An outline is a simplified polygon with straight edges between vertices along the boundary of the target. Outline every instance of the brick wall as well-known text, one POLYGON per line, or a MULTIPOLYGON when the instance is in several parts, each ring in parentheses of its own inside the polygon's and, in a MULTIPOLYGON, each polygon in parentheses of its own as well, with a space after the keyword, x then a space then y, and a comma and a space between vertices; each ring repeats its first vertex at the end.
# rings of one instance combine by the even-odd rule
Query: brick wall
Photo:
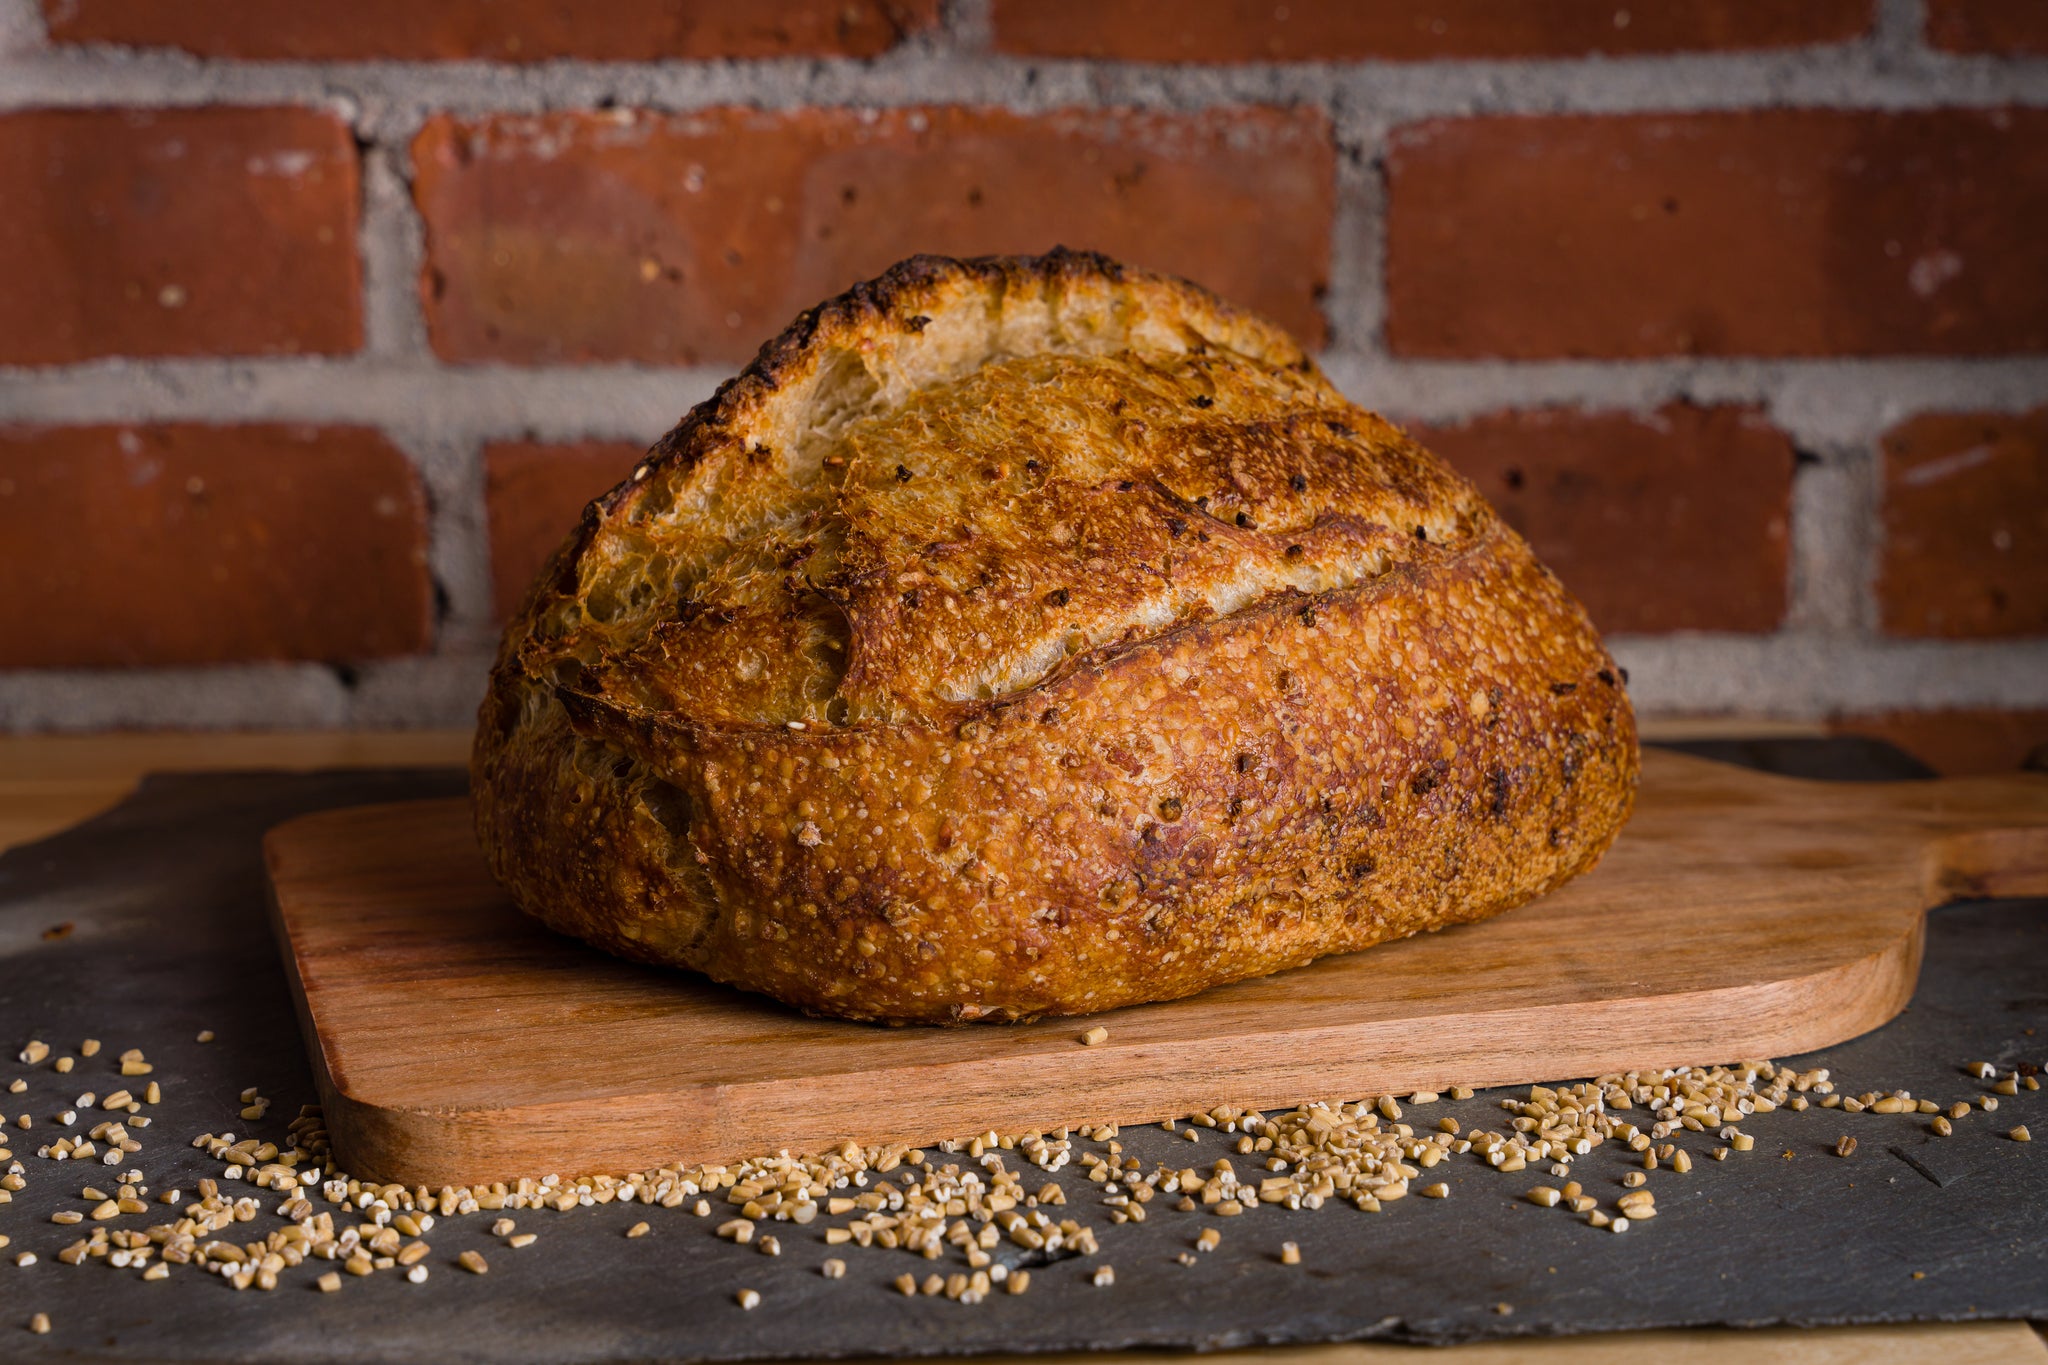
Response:
POLYGON ((2010 759, 2048 731, 2048 31, 2047 7, 1994 0, 1286 0, 620 0, 580 8, 548 0, 0 0, 0 710, 0 727, 466 724, 502 613, 581 504, 796 311, 907 254, 1091 246, 1197 278, 1309 339, 1350 395, 1401 420, 1474 477, 1594 610, 1649 712, 1835 718, 1932 748, 1962 720, 1996 714, 1949 750, 2010 759))

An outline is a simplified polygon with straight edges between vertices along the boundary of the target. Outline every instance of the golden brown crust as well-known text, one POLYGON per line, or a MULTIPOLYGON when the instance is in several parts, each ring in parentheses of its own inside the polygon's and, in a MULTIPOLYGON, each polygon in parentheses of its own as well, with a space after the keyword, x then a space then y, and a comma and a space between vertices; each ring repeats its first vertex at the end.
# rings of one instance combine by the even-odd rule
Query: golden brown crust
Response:
POLYGON ((1615 668, 1578 606, 1464 481, 1381 420, 1345 402, 1286 337, 1188 285, 1076 253, 962 262, 919 257, 807 314, 659 444, 634 477, 593 504, 509 628, 481 715, 473 767, 478 831, 494 869, 521 905, 554 927, 630 957, 693 968, 809 1010, 864 1019, 943 1022, 1084 1012, 1175 996, 1511 908, 1593 865, 1629 813, 1637 762, 1632 714, 1615 668))

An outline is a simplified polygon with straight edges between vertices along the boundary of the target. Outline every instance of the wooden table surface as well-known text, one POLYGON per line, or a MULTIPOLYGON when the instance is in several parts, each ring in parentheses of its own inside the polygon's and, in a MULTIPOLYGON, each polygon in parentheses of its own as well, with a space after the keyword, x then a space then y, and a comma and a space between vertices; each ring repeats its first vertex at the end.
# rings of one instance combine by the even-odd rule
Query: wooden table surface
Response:
MULTIPOLYGON (((61 830, 117 803, 150 771, 263 769, 284 770, 364 766, 439 766, 463 763, 469 750, 466 731, 185 734, 121 733, 99 735, 0 737, 0 850, 61 830)), ((1460 1365, 1503 1365, 1519 1361, 1614 1365, 1653 1356, 1669 1365, 1717 1364, 1738 1356, 1749 1365, 1831 1365, 1876 1360, 1939 1359, 1946 1365, 1988 1365, 1993 1361, 2048 1365, 2048 1343, 2024 1323, 1976 1323, 1806 1330, 1678 1330, 1581 1338, 1489 1342, 1430 1350, 1429 1357, 1460 1365)), ((1369 1343, 1225 1353, 1201 1358, 1208 1365, 1373 1365, 1394 1359, 1413 1360, 1425 1349, 1369 1343)), ((1649 735, 1666 738, 1760 733, 1754 722, 1646 726, 1649 735)), ((1161 1360, 1161 1356, 1100 1355, 1076 1359, 1069 1365, 1130 1365, 1161 1360)), ((1778 735, 1818 731, 1780 726, 1769 731, 1778 735)), ((1044 1357, 1032 1357, 1033 1365, 1054 1365, 1044 1357)))

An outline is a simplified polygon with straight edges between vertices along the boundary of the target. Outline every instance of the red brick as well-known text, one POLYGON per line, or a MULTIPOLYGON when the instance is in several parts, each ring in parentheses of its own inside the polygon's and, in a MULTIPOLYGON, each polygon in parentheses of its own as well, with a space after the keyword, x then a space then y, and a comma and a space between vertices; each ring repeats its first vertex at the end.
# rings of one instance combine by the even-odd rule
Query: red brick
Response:
POLYGON ((1556 409, 1494 413, 1452 426, 1418 428, 1412 434, 1464 472, 1588 608, 1598 628, 1609 633, 1659 633, 1677 631, 1771 632, 1782 622, 1786 600, 1788 524, 1794 454, 1789 438, 1747 409, 1674 404, 1646 419, 1625 413, 1556 409))
POLYGON ((1317 300, 1327 275, 1335 158, 1327 121, 1315 112, 1231 108, 1193 115, 1099 110, 1026 116, 998 110, 944 107, 885 111, 720 109, 689 115, 587 113, 430 121, 415 143, 416 196, 429 230, 423 288, 434 347, 446 359, 468 361, 630 360, 673 363, 744 360, 803 309, 919 250, 958 255, 1086 247, 1194 278, 1289 327, 1312 345, 1324 336, 1317 300))
POLYGON ((2048 261, 2037 226, 2048 217, 2048 109, 1884 113, 1784 110, 1668 116, 1541 116, 1439 121, 1399 130, 1389 153, 1388 344, 1409 356, 1543 356, 1978 354, 2048 349, 2048 261))
POLYGON ((341 6, 285 0, 42 0, 52 41, 176 48, 203 56, 284 60, 463 59, 527 62, 563 57, 608 60, 755 58, 811 55, 874 56, 894 46, 904 34, 936 24, 940 0, 781 0, 771 5, 708 0, 612 0, 581 6, 562 0, 360 0, 341 6))
POLYGON ((1903 749, 1943 775, 1956 776, 2009 772, 2025 766, 2048 772, 2048 710, 1949 710, 1852 715, 1835 718, 1829 727, 1836 732, 1881 739, 1903 749))
POLYGON ((1883 547, 1878 587, 1884 628, 1894 635, 1963 638, 2048 634, 2048 407, 2020 416, 1992 414, 1932 414, 1912 419, 1889 432, 1884 439, 1883 547))
POLYGON ((164 425, 0 429, 0 537, 10 564, 9 590, 0 596, 0 668, 190 665, 272 660, 351 661, 423 651, 431 644, 433 619, 424 494, 410 462, 378 433, 360 428, 164 425))
POLYGON ((2048 54, 2048 7, 2035 0, 1928 0, 1926 31, 1929 45, 1950 51, 2014 54, 2048 54))
POLYGON ((1159 62, 1227 63, 1311 60, 1423 60, 1444 58, 1565 57, 1784 47, 1845 41, 1863 35, 1870 27, 1872 0, 1704 0, 1683 4, 1624 4, 1611 0, 1400 0, 1394 3, 1361 3, 1357 0, 1184 0, 1167 6, 1154 0, 994 0, 993 17, 997 49, 1020 54, 1159 62))
POLYGON ((573 529, 585 504, 626 477, 646 448, 632 443, 587 441, 575 443, 498 442, 487 446, 484 455, 494 609, 500 620, 510 616, 547 559, 573 529))
POLYGON ((346 125, 328 114, 300 108, 202 108, 122 111, 31 111, 0 119, 0 364, 67 364, 105 356, 251 355, 349 352, 361 347, 360 272, 355 241, 359 178, 356 148, 346 125))

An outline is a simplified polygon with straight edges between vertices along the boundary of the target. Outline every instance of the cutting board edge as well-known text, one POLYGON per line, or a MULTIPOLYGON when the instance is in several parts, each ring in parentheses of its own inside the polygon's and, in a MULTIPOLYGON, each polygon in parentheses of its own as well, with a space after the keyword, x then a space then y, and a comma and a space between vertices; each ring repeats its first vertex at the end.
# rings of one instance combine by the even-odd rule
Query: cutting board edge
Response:
MULTIPOLYGON (((1804 977, 1629 1000, 1630 1018, 1722 1019, 1738 1000, 1756 1032, 1711 1049, 1673 1037, 1615 1042, 1616 1021, 1609 1016, 1582 1051, 1552 1053, 1562 1059, 1539 1075, 1506 1059, 1460 1063, 1408 1060, 1370 1080, 1354 1066, 1309 1082, 1308 1063, 1253 1059, 1237 1069, 1260 1069, 1261 1083, 1221 1081, 1199 1098, 1089 1102, 1115 1085, 1128 1097, 1127 1079, 1110 1074, 1113 1061, 1141 1059, 1167 1045, 1102 1046, 1082 1055, 1102 1074, 1091 1084, 1067 1071, 1021 1093, 1046 1096, 1002 1110, 993 1099, 969 1119, 937 1117, 941 1103, 955 1109, 991 1064, 982 1058, 841 1073, 833 1082, 877 1094, 916 1083, 913 1093, 946 1095, 925 1118, 919 1108, 891 1104, 896 1121, 865 1132, 732 1106, 749 1091, 775 1092, 780 1082, 716 1082, 659 1092, 525 1105, 419 1108, 354 1094, 316 1043, 316 1079, 338 1161, 356 1178, 440 1187, 555 1174, 568 1176, 724 1162, 781 1149, 811 1149, 850 1138, 865 1144, 929 1142, 988 1128, 1015 1133, 1073 1122, 1151 1123, 1223 1104, 1269 1109, 1388 1093, 1402 1095, 1455 1083, 1486 1087, 1552 1082, 1640 1068, 1712 1065, 1794 1056, 1859 1037, 1898 1015, 1913 994, 1925 935, 1925 916, 1915 915, 1906 931, 1881 950, 1804 977), (631 1133, 675 1133, 651 1110, 696 1103, 705 1107, 700 1129, 661 1145, 636 1141, 630 1150, 590 1146, 587 1133, 614 1118, 635 1117, 631 1133), (1759 995, 1796 998, 1801 1008, 1781 1013, 1758 1010, 1759 995), (536 1156, 515 1167, 509 1154, 514 1144, 536 1156)), ((1442 1016, 1440 1021, 1507 1029, 1533 1008, 1442 1016)), ((1276 1046, 1305 1051, 1302 1031, 1270 1034, 1276 1046)), ((1316 1041, 1340 1045, 1369 1028, 1350 1025, 1316 1041)), ((294 994, 304 1028, 311 1014, 293 973, 294 994)), ((1019 1095, 1019 1082, 1006 1075, 998 1087, 1005 1098, 1019 1095)))

